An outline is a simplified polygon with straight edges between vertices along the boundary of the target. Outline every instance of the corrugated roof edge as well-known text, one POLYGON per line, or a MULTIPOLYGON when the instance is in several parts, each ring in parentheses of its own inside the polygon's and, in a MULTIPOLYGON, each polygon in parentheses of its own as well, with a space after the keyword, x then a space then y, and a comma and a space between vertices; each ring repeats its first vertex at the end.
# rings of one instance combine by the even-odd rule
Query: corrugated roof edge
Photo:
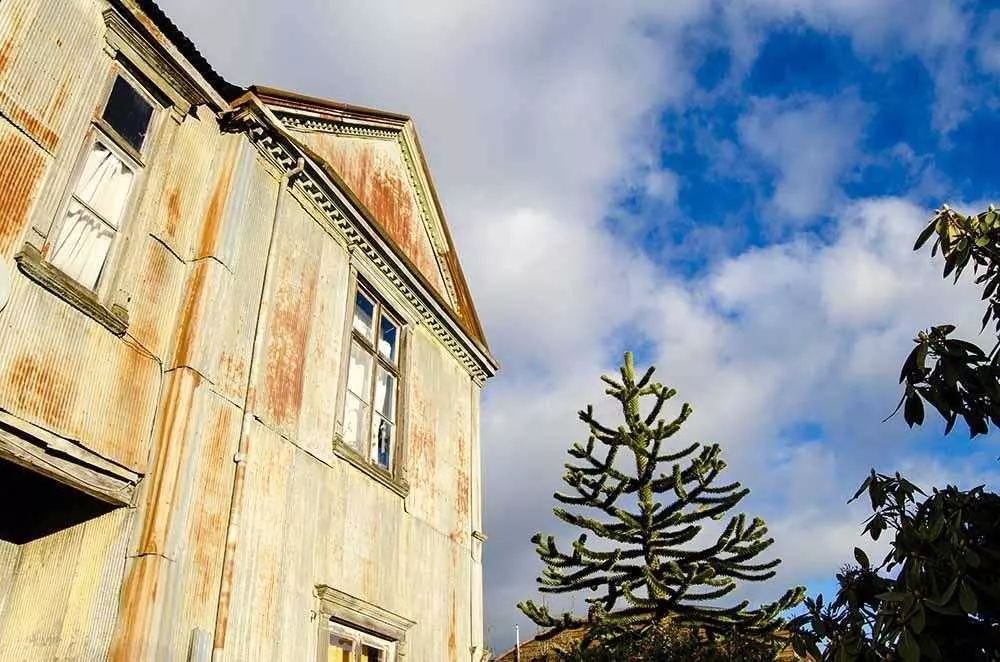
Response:
MULTIPOLYGON (((175 25, 161 8, 152 0, 132 0, 173 44, 177 49, 219 94, 227 101, 231 101, 241 95, 245 90, 241 87, 225 80, 208 62, 197 49, 192 41, 175 25)), ((118 6, 129 9, 118 0, 111 0, 118 6)))

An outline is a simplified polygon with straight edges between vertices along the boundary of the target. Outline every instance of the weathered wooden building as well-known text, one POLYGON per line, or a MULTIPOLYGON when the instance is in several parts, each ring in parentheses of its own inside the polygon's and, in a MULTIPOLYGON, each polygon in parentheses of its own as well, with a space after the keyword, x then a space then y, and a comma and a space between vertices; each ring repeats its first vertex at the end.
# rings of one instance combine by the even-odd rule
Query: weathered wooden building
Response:
POLYGON ((0 255, 11 286, 0 325, 0 660, 333 660, 340 662, 480 660, 483 654, 478 406, 481 386, 498 369, 485 340, 413 127, 408 117, 259 88, 241 89, 222 80, 151 0, 3 0, 0 4, 0 255))

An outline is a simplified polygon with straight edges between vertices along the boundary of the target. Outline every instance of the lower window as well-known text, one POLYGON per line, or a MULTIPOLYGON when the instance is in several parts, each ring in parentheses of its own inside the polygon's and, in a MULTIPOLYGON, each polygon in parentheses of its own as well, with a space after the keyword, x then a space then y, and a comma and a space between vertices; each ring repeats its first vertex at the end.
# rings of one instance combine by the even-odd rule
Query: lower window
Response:
POLYGON ((331 619, 329 626, 329 636, 327 662, 395 662, 396 658, 395 642, 389 641, 374 635, 356 629, 331 619))

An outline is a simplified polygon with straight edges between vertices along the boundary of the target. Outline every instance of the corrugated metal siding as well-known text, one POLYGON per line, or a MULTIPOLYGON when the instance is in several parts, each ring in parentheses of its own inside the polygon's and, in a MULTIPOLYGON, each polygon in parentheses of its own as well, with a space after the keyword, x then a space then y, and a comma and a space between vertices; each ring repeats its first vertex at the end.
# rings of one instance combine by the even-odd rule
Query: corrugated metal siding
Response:
MULTIPOLYGON (((240 543, 236 554, 230 618, 226 643, 226 660, 239 661, 261 656, 261 651, 272 650, 277 633, 277 615, 280 602, 292 598, 280 591, 281 558, 287 510, 286 505, 294 447, 256 421, 251 421, 248 431, 250 453, 247 458, 245 501, 240 543)), ((281 637, 290 639, 294 633, 282 632, 281 637)))
POLYGON ((35 144, 9 123, 0 119, 0 256, 9 259, 20 245, 17 241, 26 226, 43 175, 49 160, 48 156, 35 144))
POLYGON ((470 414, 470 377, 432 336, 421 327, 411 337, 407 397, 409 475, 412 489, 407 502, 411 513, 425 520, 445 535, 450 535, 459 543, 468 544, 469 522, 471 498, 469 446, 471 421, 470 414))
POLYGON ((202 107, 197 118, 187 116, 179 126, 166 116, 161 117, 162 132, 158 141, 150 151, 145 193, 139 206, 137 217, 143 220, 149 231, 185 260, 191 259, 203 234, 211 231, 218 223, 222 205, 225 201, 232 172, 234 152, 239 143, 239 136, 221 137, 215 119, 202 107))
POLYGON ((226 222, 235 224, 241 237, 241 244, 232 257, 233 265, 228 267, 218 260, 208 257, 195 261, 187 287, 187 296, 178 318, 171 366, 185 365, 193 368, 210 380, 222 395, 235 402, 242 402, 245 396, 252 338, 255 328, 269 232, 278 182, 254 159, 247 194, 240 207, 240 212, 227 217, 226 222))
POLYGON ((0 619, 2 619, 6 603, 13 581, 16 568, 20 555, 20 546, 0 539, 0 619))
MULTIPOLYGON (((99 4, 91 0, 5 0, 0 6, 0 34, 4 35, 0 48, 0 112, 18 125, 48 152, 54 153, 67 127, 80 114, 79 102, 91 92, 82 86, 103 64, 94 56, 101 52, 104 28, 99 4)), ((93 111, 92 107, 84 113, 89 116, 93 111)))
POLYGON ((117 610, 117 589, 121 581, 122 563, 131 515, 129 509, 121 508, 89 521, 22 545, 21 554, 0 631, 0 660, 9 661, 19 660, 30 661, 48 659, 103 660, 106 656, 112 627, 117 610))
POLYGON ((271 282, 267 293, 266 324, 261 350, 264 357, 263 367, 255 382, 255 400, 251 408, 261 419, 321 458, 331 459, 334 423, 345 312, 347 301, 348 259, 346 251, 333 241, 292 195, 286 194, 277 228, 271 282))
POLYGON ((122 342, 102 326, 21 275, 15 274, 11 299, 0 315, 0 407, 42 427, 79 442, 94 452, 144 474, 149 440, 160 384, 160 368, 156 360, 122 342))
POLYGON ((220 577, 233 474, 232 456, 237 446, 240 418, 239 409, 220 396, 196 373, 184 367, 168 373, 168 384, 163 397, 163 415, 157 425, 154 466, 144 487, 146 497, 140 505, 134 554, 162 556, 163 563, 133 563, 126 577, 125 604, 131 619, 128 627, 124 627, 114 655, 122 659, 139 659, 150 654, 159 659, 181 659, 188 645, 191 630, 196 627, 211 631, 214 627, 215 607, 220 577))
POLYGON ((355 194, 360 199, 397 245, 447 302, 449 297, 431 241, 423 222, 419 204, 399 145, 394 140, 352 137, 320 132, 295 132, 297 136, 336 170, 355 194))

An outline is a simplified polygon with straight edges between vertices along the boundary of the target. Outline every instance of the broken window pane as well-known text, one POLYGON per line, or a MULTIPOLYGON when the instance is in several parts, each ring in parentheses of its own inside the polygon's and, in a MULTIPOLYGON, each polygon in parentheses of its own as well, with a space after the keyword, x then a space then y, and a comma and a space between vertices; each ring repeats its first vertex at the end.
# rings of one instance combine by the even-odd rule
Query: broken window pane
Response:
POLYGON ((389 318, 383 315, 380 321, 380 330, 378 348, 381 355, 395 363, 397 356, 398 332, 398 326, 389 318))
POLYGON ((372 341, 375 304, 360 291, 358 291, 356 299, 353 328, 370 342, 372 341))
POLYGON ((347 386, 350 391, 367 403, 370 398, 370 392, 373 357, 355 342, 352 342, 347 386))
POLYGON ((375 398, 374 403, 377 411, 384 417, 391 421, 395 420, 394 419, 396 394, 396 377, 382 368, 378 366, 375 388, 375 398))
POLYGON ((367 405, 352 393, 348 393, 346 397, 343 427, 343 437, 344 443, 350 446, 360 454, 364 453, 364 444, 367 419, 367 405))
POLYGON ((76 200, 71 198, 64 222, 58 236, 51 246, 48 257, 50 263, 87 288, 94 289, 107 258, 115 232, 97 216, 93 214, 76 200))
POLYGON ((141 152, 151 119, 153 107, 130 83, 119 75, 115 80, 112 90, 104 110, 103 118, 118 134, 124 140, 138 152, 141 152))
POLYGON ((388 421, 379 415, 375 415, 373 423, 371 455, 371 459, 385 469, 389 469, 391 460, 391 454, 394 426, 388 421))

